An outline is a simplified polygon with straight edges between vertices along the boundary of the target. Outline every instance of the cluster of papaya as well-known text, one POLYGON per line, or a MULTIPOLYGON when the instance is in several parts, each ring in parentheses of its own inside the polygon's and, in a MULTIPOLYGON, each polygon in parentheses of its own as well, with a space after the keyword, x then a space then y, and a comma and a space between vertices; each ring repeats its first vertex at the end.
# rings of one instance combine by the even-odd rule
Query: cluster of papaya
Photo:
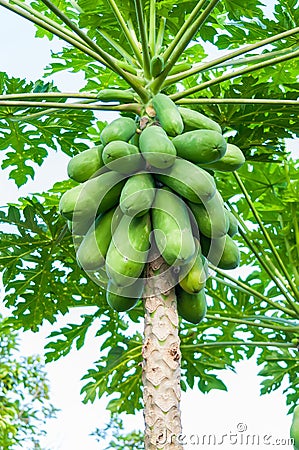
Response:
POLYGON ((107 303, 117 311, 124 311, 133 307, 142 296, 145 280, 143 276, 145 265, 149 260, 149 252, 152 244, 159 251, 172 272, 176 274, 176 291, 179 315, 191 323, 199 323, 206 314, 205 282, 208 275, 207 261, 223 269, 235 269, 241 260, 238 247, 232 238, 238 230, 238 224, 233 214, 226 209, 214 179, 214 171, 235 171, 246 161, 240 148, 226 142, 219 125, 211 119, 196 111, 176 106, 168 96, 158 93, 151 101, 151 106, 155 113, 155 117, 142 117, 139 122, 127 117, 121 117, 113 121, 104 128, 100 136, 101 144, 78 154, 69 161, 68 176, 79 184, 62 195, 60 202, 60 212, 68 221, 72 233, 79 241, 76 252, 78 264, 86 271, 92 272, 98 283, 106 289, 107 303))

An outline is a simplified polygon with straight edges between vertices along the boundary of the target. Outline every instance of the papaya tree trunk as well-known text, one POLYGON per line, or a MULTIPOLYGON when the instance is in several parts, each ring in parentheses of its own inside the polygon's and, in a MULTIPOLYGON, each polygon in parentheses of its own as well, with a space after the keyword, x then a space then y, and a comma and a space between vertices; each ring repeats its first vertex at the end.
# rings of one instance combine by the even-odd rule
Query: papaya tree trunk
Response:
POLYGON ((142 376, 144 392, 143 394, 144 404, 145 436, 145 450, 178 450, 184 448, 179 444, 177 439, 182 430, 181 425, 180 400, 181 396, 180 379, 180 363, 181 359, 180 346, 180 341, 178 333, 178 317, 175 293, 173 280, 170 271, 161 256, 147 264, 147 282, 144 301, 145 311, 145 320, 143 354, 143 371, 142 376))

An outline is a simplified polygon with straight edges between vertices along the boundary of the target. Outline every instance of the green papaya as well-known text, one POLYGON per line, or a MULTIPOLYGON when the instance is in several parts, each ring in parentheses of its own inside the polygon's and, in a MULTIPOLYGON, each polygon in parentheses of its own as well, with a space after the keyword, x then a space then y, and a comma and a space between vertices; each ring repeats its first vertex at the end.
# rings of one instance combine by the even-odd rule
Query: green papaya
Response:
MULTIPOLYGON (((190 294, 195 294, 201 291, 205 286, 208 273, 207 272, 207 265, 206 261, 201 252, 199 241, 195 238, 196 249, 195 254, 192 258, 191 262, 189 265, 187 273, 179 282, 181 288, 186 292, 190 294)), ((185 272, 185 268, 183 268, 183 273, 185 272)))
POLYGON ((107 102, 115 102, 126 103, 135 102, 135 95, 136 95, 132 90, 112 89, 103 89, 98 93, 97 97, 100 101, 107 102))
POLYGON ((203 164, 210 163, 219 159, 226 153, 227 144, 222 134, 216 132, 218 131, 201 129, 187 132, 175 137, 172 141, 177 151, 177 155, 196 164, 203 164))
POLYGON ((204 162, 201 164, 203 168, 211 170, 219 171, 224 172, 230 172, 238 170, 246 161, 244 156, 241 150, 236 145, 228 143, 227 145, 227 149, 224 155, 217 161, 206 164, 204 162))
POLYGON ((164 60, 162 56, 158 55, 152 58, 150 64, 150 72, 152 77, 154 78, 158 76, 164 69, 164 60))
POLYGON ((69 162, 67 168, 68 177, 80 183, 86 181, 94 175, 104 164, 102 158, 103 145, 99 145, 84 151, 74 156, 69 162))
POLYGON ((79 222, 84 226, 92 218, 94 219, 98 214, 106 211, 116 205, 119 199, 122 188, 125 182, 122 175, 116 172, 106 172, 79 185, 65 192, 60 199, 59 208, 60 213, 67 219, 79 222))
POLYGON ((235 236, 238 232, 239 228, 239 224, 238 221, 231 211, 225 209, 225 214, 226 214, 229 225, 228 231, 227 232, 230 237, 231 237, 235 236))
POLYGON ((203 204, 197 204, 190 202, 188 204, 194 217, 197 226, 200 233, 208 237, 218 238, 227 234, 229 226, 229 221, 228 217, 224 208, 223 201, 219 191, 216 191, 216 194, 208 201, 203 204))
POLYGON ((148 212, 151 207, 155 197, 155 183, 153 178, 151 174, 147 173, 143 173, 134 175, 128 178, 123 188, 121 193, 119 206, 123 213, 130 216, 139 216, 144 214, 148 212))
POLYGON ((152 209, 152 217, 154 234, 156 245, 162 256, 168 265, 179 265, 184 264, 191 259, 195 252, 195 244, 187 208, 184 201, 168 189, 165 188, 156 190, 156 194, 152 209))
POLYGON ((213 130, 221 134, 222 132, 220 125, 213 120, 197 111, 189 109, 190 108, 177 107, 182 117, 184 125, 184 132, 201 129, 206 129, 213 130))
POLYGON ((299 405, 297 405, 294 409, 293 413, 293 417, 291 426, 290 431, 290 436, 294 441, 293 446, 294 444, 294 450, 299 450, 299 405))
POLYGON ((152 102, 153 107, 156 113, 156 115, 162 127, 166 132, 170 136, 175 136, 180 134, 183 132, 184 126, 182 118, 177 107, 173 101, 169 97, 164 94, 160 93, 153 97, 152 102))
POLYGON ((88 231, 94 221, 94 217, 89 217, 85 220, 77 221, 67 220, 67 225, 70 232, 75 236, 84 236, 88 231))
POLYGON ((207 304, 204 289, 195 294, 190 294, 184 291, 180 286, 176 286, 177 305, 178 313, 183 319, 191 323, 196 324, 200 323, 204 318, 206 314, 207 308, 207 304))
POLYGON ((202 251, 203 253, 211 263, 220 268, 226 270, 230 270, 234 269, 238 267, 240 263, 240 253, 239 249, 237 245, 229 235, 224 236, 220 238, 210 239, 201 234, 200 240, 202 251))
POLYGON ((157 179, 188 200, 194 203, 203 203, 208 201, 215 195, 216 191, 215 181, 214 181, 213 177, 204 170, 190 162, 183 159, 176 159, 176 160, 172 167, 155 174, 157 179))
POLYGON ((134 282, 141 274, 147 259, 150 242, 151 223, 149 213, 139 217, 123 216, 113 235, 113 237, 110 243, 106 257, 106 270, 113 283, 120 287, 128 286, 134 282))
POLYGON ((133 119, 126 117, 121 117, 114 120, 103 129, 100 135, 100 138, 103 145, 107 145, 109 142, 117 140, 128 141, 135 133, 137 129, 137 125, 133 119))
POLYGON ((112 236, 112 224, 115 225, 120 219, 120 208, 114 208, 102 214, 97 219, 88 231, 77 250, 76 255, 78 264, 86 271, 96 271, 105 264, 105 258, 112 236))
POLYGON ((106 294, 106 298, 107 302, 110 307, 118 312, 122 312, 127 311, 133 308, 137 303, 142 296, 143 288, 143 281, 139 278, 135 283, 131 285, 124 288, 114 285, 112 281, 110 280, 107 287, 106 294))
POLYGON ((117 172, 124 173, 130 173, 135 172, 141 169, 144 165, 144 161, 139 151, 138 147, 120 140, 116 140, 109 143, 105 146, 103 150, 102 157, 104 163, 106 167, 117 172))
POLYGON ((140 136, 139 141, 139 147, 142 154, 144 158, 148 164, 154 167, 163 169, 171 166, 174 164, 176 157, 176 150, 174 146, 164 130, 159 126, 154 125, 148 127, 143 130, 140 136))

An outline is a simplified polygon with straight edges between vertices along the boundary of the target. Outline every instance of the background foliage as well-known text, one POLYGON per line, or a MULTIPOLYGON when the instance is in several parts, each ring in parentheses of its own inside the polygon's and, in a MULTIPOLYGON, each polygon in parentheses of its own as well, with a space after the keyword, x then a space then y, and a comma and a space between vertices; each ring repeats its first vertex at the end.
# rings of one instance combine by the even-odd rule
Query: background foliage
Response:
POLYGON ((44 434, 43 428, 47 419, 55 416, 56 411, 49 399, 49 388, 44 367, 39 357, 33 355, 27 357, 20 355, 17 335, 16 331, 11 327, 8 320, 0 318, 0 356, 1 360, 0 377, 0 400, 1 404, 0 413, 0 448, 12 450, 23 448, 28 445, 32 448, 41 450, 39 437, 44 434))

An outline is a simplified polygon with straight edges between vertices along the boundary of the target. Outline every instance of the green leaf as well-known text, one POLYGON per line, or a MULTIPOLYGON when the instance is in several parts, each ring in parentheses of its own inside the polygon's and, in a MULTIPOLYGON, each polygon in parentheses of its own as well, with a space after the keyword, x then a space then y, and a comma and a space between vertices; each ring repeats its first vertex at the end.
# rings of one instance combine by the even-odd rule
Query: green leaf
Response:
MULTIPOLYGON (((9 169, 9 177, 15 180, 18 186, 25 184, 29 178, 33 179, 37 165, 41 166, 50 151, 61 150, 70 156, 86 149, 87 145, 83 140, 89 140, 87 129, 92 125, 93 115, 91 111, 61 110, 49 113, 45 112, 43 116, 36 117, 37 108, 13 107, 0 107, 0 149, 3 153, 2 169, 9 169)), ((45 83, 39 80, 35 83, 16 78, 9 78, 4 72, 0 72, 0 86, 2 94, 40 92, 58 92, 57 88, 51 83, 45 83)))

